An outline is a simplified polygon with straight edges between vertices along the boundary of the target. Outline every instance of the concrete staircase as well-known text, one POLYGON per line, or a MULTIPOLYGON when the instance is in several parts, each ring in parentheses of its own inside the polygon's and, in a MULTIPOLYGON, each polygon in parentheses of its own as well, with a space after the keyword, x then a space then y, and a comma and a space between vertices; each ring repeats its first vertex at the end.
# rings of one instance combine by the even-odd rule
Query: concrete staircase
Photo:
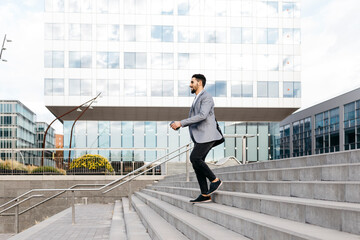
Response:
POLYGON ((190 174, 190 182, 186 182, 185 174, 165 177, 167 178, 133 195, 132 204, 152 239, 275 239, 322 239, 331 240, 360 239, 360 150, 345 152, 249 164, 223 168, 215 170, 216 174, 224 183, 220 190, 214 194, 212 203, 192 204, 188 200, 199 196, 199 188, 194 174, 190 174), (166 233, 159 233, 155 232, 166 229, 166 233))
POLYGON ((360 240, 360 150, 338 153, 256 163, 216 169, 215 174, 225 182, 220 190, 213 194, 213 203, 190 204, 189 200, 199 195, 199 188, 194 174, 190 174, 190 181, 186 183, 185 174, 170 176, 132 195, 131 200, 123 198, 110 205, 93 204, 87 205, 76 205, 76 225, 71 225, 71 209, 66 210, 10 238, 15 240, 32 239, 82 239, 109 239, 146 240, 150 239, 177 240, 189 239, 194 240, 202 239, 227 240, 243 239, 280 240, 320 239, 329 240, 360 240))

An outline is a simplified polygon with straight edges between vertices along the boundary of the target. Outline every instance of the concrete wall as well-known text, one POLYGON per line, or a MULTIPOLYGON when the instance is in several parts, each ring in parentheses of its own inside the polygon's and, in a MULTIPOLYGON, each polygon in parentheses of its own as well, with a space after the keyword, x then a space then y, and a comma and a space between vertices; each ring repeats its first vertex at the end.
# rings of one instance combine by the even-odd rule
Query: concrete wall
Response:
MULTIPOLYGON (((68 188, 76 184, 106 184, 120 177, 118 176, 4 176, 0 176, 0 205, 32 189, 68 188)), ((19 218, 19 229, 22 231, 47 218, 71 206, 72 198, 71 192, 67 192, 23 214, 19 218)), ((110 192, 102 195, 100 191, 90 192, 92 191, 83 191, 75 193, 76 203, 80 203, 83 201, 82 197, 87 197, 88 204, 97 203, 112 203, 116 200, 128 195, 129 189, 129 184, 127 183, 110 192)), ((143 188, 147 185, 152 183, 156 180, 162 179, 164 176, 141 176, 131 183, 131 188, 133 192, 143 188)), ((0 216, 0 233, 14 233, 14 216, 0 216)), ((33 194, 44 194, 44 197, 33 199, 30 200, 20 206, 20 212, 48 197, 55 194, 55 192, 41 192, 33 194)), ((14 209, 11 209, 5 213, 14 213, 14 209)))

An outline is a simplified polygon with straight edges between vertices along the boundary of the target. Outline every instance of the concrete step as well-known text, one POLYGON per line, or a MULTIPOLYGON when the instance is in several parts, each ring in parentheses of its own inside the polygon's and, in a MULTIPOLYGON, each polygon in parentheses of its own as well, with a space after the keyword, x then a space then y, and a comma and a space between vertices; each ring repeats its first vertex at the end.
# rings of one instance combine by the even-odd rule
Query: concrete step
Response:
MULTIPOLYGON (((359 162, 354 164, 339 164, 319 166, 301 167, 293 168, 271 169, 254 170, 225 172, 217 173, 216 176, 223 180, 228 181, 360 181, 360 166, 359 162)), ((161 181, 185 181, 187 177, 183 175, 178 176, 167 179, 167 178, 161 181)), ((190 173, 190 181, 196 181, 196 177, 194 173, 190 173)))
MULTIPOLYGON (((211 203, 193 204, 189 202, 190 198, 186 197, 157 191, 147 190, 146 193, 136 193, 136 195, 141 197, 144 201, 148 201, 149 205, 155 205, 155 208, 162 209, 161 211, 168 211, 164 214, 178 215, 176 207, 181 208, 187 211, 189 215, 183 221, 194 218, 194 215, 215 222, 220 225, 252 239, 309 239, 340 240, 360 239, 360 236, 334 230, 308 224, 287 220, 259 213, 222 205, 215 203, 211 203), (166 204, 173 204, 172 208, 165 209, 166 204)), ((223 235, 219 238, 214 235, 210 235, 215 239, 232 239, 234 238, 228 238, 223 235)))
POLYGON ((229 239, 236 240, 249 240, 249 239, 241 235, 223 227, 211 221, 207 220, 203 218, 190 213, 180 208, 143 193, 137 192, 134 194, 143 201, 145 202, 160 215, 190 239, 205 240, 229 239))
MULTIPOLYGON (((277 160, 272 160, 268 161, 251 163, 242 165, 232 166, 222 168, 214 169, 213 170, 214 173, 232 172, 243 171, 269 169, 294 168, 303 167, 317 166, 339 164, 360 163, 360 150, 352 150, 348 151, 326 154, 314 155, 294 158, 277 160)), ((184 174, 179 175, 167 176, 166 179, 176 178, 184 174)))
POLYGON ((188 238, 180 232, 174 227, 170 224, 152 209, 142 201, 136 197, 137 196, 132 195, 132 205, 136 211, 143 223, 149 234, 152 239, 163 240, 188 240, 188 238))
MULTIPOLYGON (((311 224, 336 230, 356 234, 360 234, 359 222, 360 216, 360 204, 307 199, 290 197, 277 196, 221 191, 217 191, 212 197, 213 202, 220 204, 269 215, 299 222, 311 224)), ((191 198, 196 198, 199 194, 199 189, 154 186, 150 186, 142 192, 149 194, 147 190, 152 190, 174 194, 191 198)))
MULTIPOLYGON (((226 191, 252 193, 270 195, 294 197, 323 200, 334 201, 347 202, 360 203, 360 181, 355 182, 325 181, 309 181, 305 182, 293 181, 224 181, 221 190, 226 191)), ((178 182, 164 181, 153 186, 168 186, 186 188, 197 188, 199 187, 197 182, 186 182, 182 181, 178 182)))
POLYGON ((128 240, 151 240, 151 239, 140 219, 138 215, 133 209, 129 209, 129 203, 128 198, 122 198, 122 207, 124 215, 124 219, 126 231, 126 235, 128 240))
POLYGON ((122 203, 120 200, 116 200, 114 206, 113 215, 111 223, 109 236, 109 240, 115 240, 122 239, 126 240, 127 239, 124 221, 124 217, 123 212, 122 203))

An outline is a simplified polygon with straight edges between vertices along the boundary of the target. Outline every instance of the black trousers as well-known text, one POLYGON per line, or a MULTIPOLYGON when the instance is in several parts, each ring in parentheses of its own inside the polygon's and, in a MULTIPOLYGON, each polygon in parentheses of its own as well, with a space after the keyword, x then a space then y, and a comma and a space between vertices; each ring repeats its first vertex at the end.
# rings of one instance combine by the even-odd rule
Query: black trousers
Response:
POLYGON ((190 160, 191 162, 197 178, 200 188, 202 194, 206 194, 208 191, 208 185, 207 180, 208 178, 210 182, 216 179, 216 177, 214 174, 205 162, 205 159, 208 153, 214 145, 215 141, 214 142, 202 143, 195 143, 194 147, 190 156, 190 160))

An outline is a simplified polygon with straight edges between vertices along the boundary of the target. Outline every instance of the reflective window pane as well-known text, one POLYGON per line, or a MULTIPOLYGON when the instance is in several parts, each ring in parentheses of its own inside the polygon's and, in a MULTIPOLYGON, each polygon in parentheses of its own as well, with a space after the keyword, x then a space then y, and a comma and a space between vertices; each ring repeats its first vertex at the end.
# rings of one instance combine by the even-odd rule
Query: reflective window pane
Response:
POLYGON ((158 97, 162 96, 163 89, 162 88, 162 81, 160 80, 153 80, 151 83, 151 96, 160 96, 158 97))
POLYGON ((96 3, 97 9, 96 7, 96 12, 99 13, 107 13, 108 11, 108 0, 97 0, 96 3))
POLYGON ((230 40, 232 44, 238 44, 242 43, 241 38, 241 28, 236 27, 232 27, 230 31, 231 31, 231 38, 230 40))
POLYGON ((81 85, 80 81, 82 80, 78 79, 69 79, 69 96, 80 96, 80 91, 81 85))
POLYGON ((81 40, 92 40, 92 25, 90 24, 81 24, 80 28, 81 34, 81 40))
POLYGON ((101 91, 101 95, 103 96, 107 96, 108 94, 108 80, 101 79, 97 79, 96 82, 96 91, 98 95, 101 91))
POLYGON ((241 97, 241 82, 238 82, 235 81, 231 82, 231 97, 241 97))
POLYGON ((162 65, 162 54, 160 53, 152 53, 151 56, 151 68, 156 69, 161 69, 162 65))
MULTIPOLYGON (((86 13, 88 13, 92 11, 92 0, 80 0, 80 3, 81 1, 81 12, 86 13)), ((79 0, 76 0, 78 1, 79 1, 79 0)))
POLYGON ((105 25, 97 25, 96 28, 96 32, 97 40, 106 40, 108 39, 107 32, 107 26, 105 25))
POLYGON ((283 85, 283 97, 286 98, 293 98, 294 94, 293 82, 284 82, 283 85))
POLYGON ((174 58, 173 53, 163 53, 162 58, 162 65, 163 69, 173 69, 174 67, 174 58))
POLYGON ((251 82, 243 82, 242 85, 242 97, 253 97, 253 83, 251 82))
POLYGON ((187 0, 178 0, 178 15, 188 15, 189 13, 189 1, 187 0))
POLYGON ((267 44, 268 40, 267 39, 267 29, 265 28, 257 28, 256 33, 257 31, 257 43, 260 44, 267 44))
POLYGON ((147 96, 147 94, 146 81, 144 80, 137 80, 135 81, 135 85, 136 91, 135 96, 147 96))
POLYGON ((284 71, 293 71, 294 69, 294 57, 292 56, 285 56, 283 59, 283 67, 284 71))
POLYGON ((283 7, 282 11, 283 17, 285 17, 290 18, 294 16, 294 3, 292 2, 283 2, 283 7))
POLYGON ((279 96, 279 83, 277 82, 268 82, 268 97, 273 98, 278 98, 279 96))
POLYGON ((81 68, 91 68, 92 64, 92 59, 91 52, 81 52, 81 68))
POLYGON ((113 41, 118 41, 120 36, 119 32, 120 30, 119 25, 109 25, 108 28, 108 39, 106 40, 113 41))
POLYGON ((163 91, 162 95, 164 96, 168 96, 169 97, 174 96, 174 91, 173 93, 174 88, 173 83, 175 83, 171 80, 164 80, 163 83, 163 91))
POLYGON ((69 68, 80 68, 81 66, 81 57, 80 52, 78 52, 70 51, 69 54, 69 68))
POLYGON ((53 0, 53 11, 56 12, 64 12, 64 0, 53 0))
POLYGON ((109 86, 108 88, 109 96, 119 96, 120 92, 120 84, 119 80, 109 80, 109 86))
POLYGON ((135 89, 136 89, 135 86, 135 82, 134 80, 130 80, 126 79, 124 83, 124 92, 125 96, 130 97, 134 97, 136 92, 135 89))
POLYGON ((139 69, 146 69, 147 67, 147 54, 145 53, 136 53, 136 68, 139 69))
POLYGON ((52 34, 53 40, 63 40, 65 35, 64 30, 64 25, 62 24, 52 24, 53 28, 52 30, 52 34))
POLYGON ((178 96, 183 97, 189 97, 191 92, 189 86, 189 81, 179 81, 178 84, 178 96))
POLYGON ((204 35, 204 42, 207 43, 216 43, 216 31, 214 30, 205 30, 204 35))
POLYGON ((119 57, 119 52, 109 52, 108 55, 108 68, 115 69, 115 68, 119 68, 119 59, 120 55, 119 57))
POLYGON ((178 69, 188 69, 189 67, 189 53, 179 53, 178 56, 178 69))
POLYGON ((44 54, 44 67, 47 68, 52 68, 52 51, 45 51, 44 54))
POLYGON ((294 82, 294 98, 301 98, 301 82, 294 82))
POLYGON ((92 84, 91 80, 81 80, 81 96, 91 96, 91 92, 92 88, 91 87, 91 82, 92 84))
POLYGON ((52 62, 52 67, 55 68, 64 68, 64 52, 62 51, 53 51, 52 62))
POLYGON ((44 94, 45 96, 49 96, 53 95, 53 79, 49 78, 45 78, 47 79, 44 79, 44 94))
POLYGON ((152 26, 151 33, 151 35, 152 41, 156 41, 160 42, 162 39, 162 26, 152 26))
POLYGON ((277 17, 278 15, 278 2, 269 2, 271 1, 267 2, 268 7, 267 10, 267 16, 270 17, 277 17))
POLYGON ((262 98, 268 97, 268 86, 267 82, 258 82, 257 85, 257 97, 262 98))
POLYGON ((124 68, 127 69, 134 69, 136 66, 136 54, 133 52, 125 52, 124 55, 124 68))
POLYGON ((119 8, 120 1, 116 0, 108 0, 108 9, 109 13, 119 13, 120 7, 119 8))
POLYGON ((69 0, 69 12, 80 12, 80 2, 77 0, 69 0))
POLYGON ((242 28, 242 33, 241 37, 243 45, 244 44, 249 44, 253 43, 253 29, 251 28, 242 28))
POLYGON ((205 90, 209 93, 211 94, 211 96, 215 97, 216 95, 215 86, 215 82, 206 82, 205 90))
POLYGON ((52 38, 52 25, 54 24, 49 23, 45 23, 44 30, 44 39, 47 40, 52 40, 53 36, 52 38))
POLYGON ((135 41, 135 25, 124 25, 124 41, 128 41, 132 42, 135 41))
POLYGON ((80 24, 69 24, 69 40, 80 40, 80 24))
POLYGON ((226 81, 216 81, 215 84, 215 90, 216 92, 215 96, 218 97, 226 97, 227 95, 227 85, 226 81))
POLYGON ((268 39, 267 43, 270 44, 278 44, 279 37, 279 33, 278 29, 273 28, 269 28, 267 33, 268 35, 268 39))
POLYGON ((173 26, 163 26, 163 31, 162 35, 163 33, 162 40, 164 42, 173 42, 173 26))
POLYGON ((60 79, 56 78, 57 79, 53 79, 53 95, 56 96, 60 95, 64 95, 64 79, 60 79))
POLYGON ((136 41, 138 42, 142 42, 147 41, 147 36, 146 32, 147 34, 146 26, 141 26, 137 25, 136 28, 136 41))

